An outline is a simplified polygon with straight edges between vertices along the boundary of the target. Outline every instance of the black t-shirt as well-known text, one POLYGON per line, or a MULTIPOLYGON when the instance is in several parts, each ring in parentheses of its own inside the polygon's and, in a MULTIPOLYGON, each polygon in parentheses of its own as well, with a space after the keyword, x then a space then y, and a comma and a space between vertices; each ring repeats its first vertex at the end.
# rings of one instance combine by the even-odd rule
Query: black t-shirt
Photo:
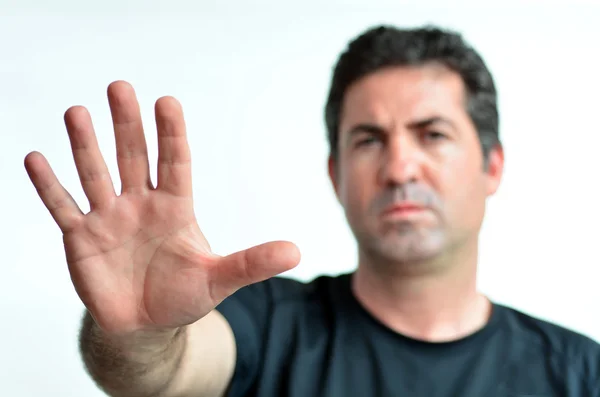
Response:
POLYGON ((229 322, 236 338, 237 360, 228 396, 261 397, 367 397, 371 396, 420 397, 600 397, 600 345, 589 338, 575 332, 533 317, 499 304, 495 304, 488 324, 479 331, 461 340, 445 343, 429 343, 409 338, 392 331, 374 318, 359 304, 351 291, 351 273, 335 277, 324 276, 307 283, 284 278, 275 278, 243 288, 220 304, 217 309, 229 322))

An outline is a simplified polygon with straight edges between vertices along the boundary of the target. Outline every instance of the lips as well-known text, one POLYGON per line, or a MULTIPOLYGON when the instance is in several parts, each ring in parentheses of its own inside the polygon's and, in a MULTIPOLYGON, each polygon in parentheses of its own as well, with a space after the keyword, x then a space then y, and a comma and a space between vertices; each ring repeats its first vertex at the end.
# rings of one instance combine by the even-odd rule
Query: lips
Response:
POLYGON ((401 204, 396 204, 388 207, 382 212, 385 214, 395 213, 412 212, 422 211, 426 209, 424 206, 416 204, 417 203, 399 203, 401 204))
POLYGON ((428 208, 424 206, 418 204, 412 203, 400 203, 388 207, 381 213, 381 217, 390 220, 415 220, 428 212, 428 208))

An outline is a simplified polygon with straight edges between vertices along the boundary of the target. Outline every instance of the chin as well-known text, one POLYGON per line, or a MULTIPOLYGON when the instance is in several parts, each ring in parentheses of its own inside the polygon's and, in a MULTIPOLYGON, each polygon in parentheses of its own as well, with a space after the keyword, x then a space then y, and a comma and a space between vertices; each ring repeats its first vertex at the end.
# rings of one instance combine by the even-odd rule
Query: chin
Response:
POLYGON ((435 259, 441 256, 444 251, 445 245, 444 239, 440 235, 426 236, 406 236, 390 238, 380 238, 364 245, 362 250, 370 257, 368 262, 380 262, 386 266, 396 267, 400 266, 404 267, 408 266, 412 267, 417 265, 427 267, 427 264, 434 262, 435 259))
POLYGON ((437 249, 436 247, 410 246, 396 246, 392 247, 382 247, 380 250, 380 255, 387 258, 390 261, 400 263, 420 263, 430 261, 441 255, 443 249, 437 249))

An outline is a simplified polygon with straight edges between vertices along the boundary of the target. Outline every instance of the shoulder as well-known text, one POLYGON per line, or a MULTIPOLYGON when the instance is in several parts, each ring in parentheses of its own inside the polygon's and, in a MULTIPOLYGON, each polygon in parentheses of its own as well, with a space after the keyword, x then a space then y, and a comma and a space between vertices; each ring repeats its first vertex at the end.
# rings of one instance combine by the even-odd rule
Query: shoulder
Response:
POLYGON ((283 276, 274 277, 245 287, 239 290, 229 298, 235 299, 240 298, 253 298, 262 300, 265 303, 271 303, 274 305, 279 305, 289 303, 324 299, 328 299, 338 288, 346 282, 348 275, 344 274, 336 276, 324 275, 315 278, 309 281, 303 281, 283 276))
POLYGON ((519 336, 539 344, 545 344, 554 348, 557 353, 566 355, 579 354, 583 353, 588 354, 596 354, 600 359, 600 343, 588 336, 582 333, 553 322, 549 321, 517 309, 506 306, 499 305, 507 314, 507 321, 513 331, 519 336))
POLYGON ((227 317, 249 315, 253 317, 271 317, 274 311, 281 312, 282 310, 293 311, 302 308, 322 306, 326 302, 335 299, 336 293, 348 283, 349 275, 344 274, 335 276, 323 275, 308 281, 304 281, 282 276, 275 277, 241 288, 218 305, 216 309, 227 317))
POLYGON ((544 354, 548 364, 569 372, 575 378, 587 384, 591 388, 597 388, 600 393, 600 343, 588 336, 582 333, 558 324, 519 310, 498 304, 499 309, 505 311, 506 325, 512 339, 519 342, 528 347, 528 351, 533 351, 544 354))

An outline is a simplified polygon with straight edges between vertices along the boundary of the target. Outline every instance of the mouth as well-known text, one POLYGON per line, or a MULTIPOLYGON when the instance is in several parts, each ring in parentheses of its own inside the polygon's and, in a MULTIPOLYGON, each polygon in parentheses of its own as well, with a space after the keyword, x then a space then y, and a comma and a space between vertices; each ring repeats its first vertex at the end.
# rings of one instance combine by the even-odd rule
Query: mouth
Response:
POLYGON ((421 215, 429 210, 425 207, 415 203, 400 203, 388 207, 382 212, 382 216, 386 218, 404 218, 416 216, 421 215))

